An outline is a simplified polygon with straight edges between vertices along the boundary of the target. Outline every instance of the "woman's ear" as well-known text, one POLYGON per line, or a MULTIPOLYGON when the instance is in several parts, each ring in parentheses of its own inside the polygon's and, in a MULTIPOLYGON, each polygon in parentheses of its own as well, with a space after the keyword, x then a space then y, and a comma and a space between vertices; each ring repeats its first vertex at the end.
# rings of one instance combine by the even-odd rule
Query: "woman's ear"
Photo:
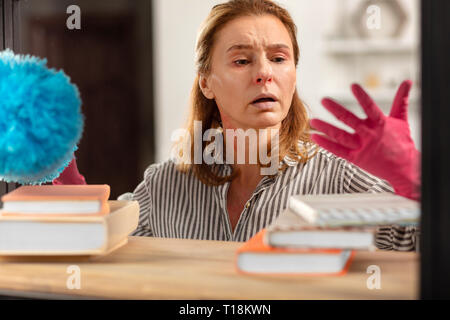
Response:
POLYGON ((206 76, 200 74, 199 77, 199 86, 204 96, 208 99, 214 99, 214 94, 210 88, 209 85, 207 77, 204 77, 206 76))

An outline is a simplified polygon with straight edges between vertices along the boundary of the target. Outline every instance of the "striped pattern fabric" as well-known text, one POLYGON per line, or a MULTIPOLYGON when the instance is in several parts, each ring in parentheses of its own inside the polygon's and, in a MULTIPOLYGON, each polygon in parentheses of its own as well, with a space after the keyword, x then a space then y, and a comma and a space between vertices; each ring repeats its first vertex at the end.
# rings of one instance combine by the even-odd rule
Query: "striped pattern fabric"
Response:
POLYGON ((404 227, 395 225, 391 226, 382 226, 378 228, 375 239, 377 247, 380 249, 388 250, 405 251, 415 251, 419 252, 419 240, 420 232, 417 227, 410 226, 404 227))
MULTIPOLYGON (((176 169, 173 159, 150 165, 145 171, 143 180, 132 193, 122 195, 119 199, 128 199, 137 200, 140 205, 140 215, 138 228, 130 235, 230 241, 246 241, 261 229, 268 226, 287 206, 289 197, 296 194, 318 194, 376 192, 393 192, 392 187, 386 182, 371 175, 347 161, 319 148, 317 154, 305 164, 290 162, 287 157, 284 161, 289 165, 286 170, 273 177, 265 176, 260 182, 245 206, 233 232, 228 215, 226 202, 229 183, 218 186, 209 186, 204 184, 193 175, 180 172, 176 169)), ((416 229, 409 227, 383 226, 377 231, 376 244, 379 249, 413 251, 416 243, 416 229)), ((222 175, 231 174, 232 168, 227 164, 214 164, 222 175)))

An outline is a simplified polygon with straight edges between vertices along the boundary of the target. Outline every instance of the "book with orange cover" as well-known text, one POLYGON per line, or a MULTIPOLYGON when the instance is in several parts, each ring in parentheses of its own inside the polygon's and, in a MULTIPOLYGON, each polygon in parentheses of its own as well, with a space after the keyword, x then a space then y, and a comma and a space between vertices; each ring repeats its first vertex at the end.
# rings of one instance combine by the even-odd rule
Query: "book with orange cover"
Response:
POLYGON ((269 246, 263 241, 267 230, 263 229, 237 249, 235 264, 238 271, 242 273, 255 274, 291 275, 295 274, 300 275, 342 275, 346 274, 353 258, 354 254, 354 250, 330 249, 292 248, 277 248, 269 246))
POLYGON ((67 216, 71 215, 96 216, 102 216, 108 214, 110 210, 108 203, 110 192, 110 185, 102 184, 104 185, 58 185, 22 186, 1 197, 3 204, 3 208, 0 212, 3 216, 17 215, 30 217, 35 216, 67 216))

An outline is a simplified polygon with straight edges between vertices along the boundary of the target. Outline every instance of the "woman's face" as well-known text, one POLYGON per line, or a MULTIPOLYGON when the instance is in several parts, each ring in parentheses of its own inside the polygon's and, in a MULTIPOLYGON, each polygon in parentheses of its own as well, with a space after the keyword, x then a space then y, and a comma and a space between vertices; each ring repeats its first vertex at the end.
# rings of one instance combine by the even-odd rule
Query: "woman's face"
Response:
POLYGON ((209 99, 215 99, 219 110, 224 128, 241 128, 245 130, 249 128, 279 128, 282 121, 288 113, 296 86, 296 72, 291 39, 286 28, 278 18, 270 15, 260 16, 261 17, 248 16, 235 19, 228 23, 218 32, 212 54, 212 60, 211 73, 206 77, 200 77, 199 84, 205 96, 209 99), (275 98, 275 101, 270 101, 254 103, 259 95, 269 95, 275 98))

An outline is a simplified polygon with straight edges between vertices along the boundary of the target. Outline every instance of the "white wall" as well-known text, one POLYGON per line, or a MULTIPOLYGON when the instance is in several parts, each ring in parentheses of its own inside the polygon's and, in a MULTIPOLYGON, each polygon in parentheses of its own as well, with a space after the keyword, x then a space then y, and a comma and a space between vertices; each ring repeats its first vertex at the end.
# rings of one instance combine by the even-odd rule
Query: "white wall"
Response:
POLYGON ((154 36, 155 59, 154 63, 155 77, 155 88, 156 162, 162 161, 168 158, 170 154, 170 148, 172 144, 170 140, 173 131, 182 127, 186 118, 190 91, 195 77, 195 43, 198 30, 202 22, 207 16, 213 5, 224 1, 194 0, 153 0, 154 36))
MULTIPOLYGON (((170 138, 173 131, 183 126, 187 112, 190 91, 195 77, 194 53, 195 41, 199 27, 213 6, 224 1, 202 0, 153 0, 155 55, 155 79, 156 161, 163 161, 169 157, 171 144, 170 138)), ((336 13, 352 9, 356 0, 279 0, 278 3, 286 7, 292 16, 298 28, 298 40, 301 52, 300 61, 297 71, 297 84, 300 96, 310 108, 311 115, 333 122, 333 118, 320 105, 321 98, 337 90, 350 92, 349 86, 353 82, 362 80, 353 78, 356 73, 338 60, 325 54, 323 48, 326 37, 334 34, 344 25, 336 13)), ((403 77, 417 78, 419 61, 416 55, 406 58, 406 68, 400 69, 398 59, 393 58, 381 63, 373 61, 380 69, 383 65, 386 70, 398 70, 398 82, 403 77)), ((419 33, 418 0, 400 0, 411 16, 406 26, 404 37, 407 41, 418 41, 419 33)), ((420 137, 418 108, 411 106, 412 112, 410 118, 414 138, 417 145, 420 137)), ((370 62, 361 62, 356 68, 361 68, 370 64, 370 62)))

